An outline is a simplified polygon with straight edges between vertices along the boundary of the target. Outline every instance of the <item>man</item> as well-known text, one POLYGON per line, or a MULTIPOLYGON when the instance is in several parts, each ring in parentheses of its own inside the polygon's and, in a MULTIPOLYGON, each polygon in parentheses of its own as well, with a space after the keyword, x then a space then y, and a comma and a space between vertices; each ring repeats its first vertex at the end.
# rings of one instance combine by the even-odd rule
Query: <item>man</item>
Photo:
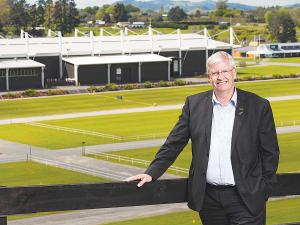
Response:
POLYGON ((235 63, 231 55, 225 52, 217 52, 207 59, 208 78, 213 87, 213 90, 191 96, 187 98, 181 114, 177 123, 145 173, 128 178, 124 181, 142 180, 137 184, 139 188, 145 183, 157 180, 175 160, 191 138, 192 144, 192 159, 188 181, 188 206, 193 210, 198 211, 203 224, 208 225, 245 224, 258 225, 265 224, 265 204, 276 182, 276 171, 278 166, 279 150, 271 107, 268 101, 252 93, 235 88, 234 82, 236 75, 235 63))

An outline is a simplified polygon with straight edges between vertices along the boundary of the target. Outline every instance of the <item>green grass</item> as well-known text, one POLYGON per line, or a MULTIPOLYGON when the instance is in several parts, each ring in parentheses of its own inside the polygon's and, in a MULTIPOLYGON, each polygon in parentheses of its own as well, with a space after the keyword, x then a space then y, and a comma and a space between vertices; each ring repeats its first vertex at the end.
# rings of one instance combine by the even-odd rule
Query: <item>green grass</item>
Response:
POLYGON ((291 58, 277 58, 271 59, 267 62, 273 62, 288 63, 300 63, 300 57, 295 57, 291 58))
POLYGON ((252 62, 260 61, 262 61, 256 58, 255 61, 254 60, 253 58, 234 58, 234 61, 247 61, 252 62))
POLYGON ((23 161, 25 162, 20 162, 0 164, 0 169, 2 172, 0 176, 1 183, 0 186, 10 186, 44 185, 64 184, 79 183, 107 182, 112 182, 112 181, 102 178, 77 172, 71 171, 42 164, 30 161, 23 161))
MULTIPOLYGON (((80 183, 84 183, 107 182, 112 182, 110 180, 81 173, 67 170, 50 166, 47 166, 43 164, 37 163, 30 161, 26 161, 24 162, 20 162, 0 164, 0 168, 1 172, 0 177, 1 182, 0 186, 20 186, 43 185, 67 184, 80 183)), ((48 215, 56 213, 63 213, 61 212, 45 212, 41 213, 33 214, 29 215, 9 216, 8 221, 33 217, 48 215)))
MULTIPOLYGON (((106 110, 131 108, 146 107, 154 104, 161 105, 183 104, 187 96, 211 89, 211 85, 199 85, 195 86, 189 86, 174 88, 142 90, 138 91, 132 91, 112 93, 102 93, 67 96, 63 96, 43 98, 19 99, 14 100, 0 101, 0 106, 1 110, 0 115, 0 119, 7 119, 25 117, 52 115, 71 113, 88 112, 106 110), (122 95, 124 100, 121 101, 116 99, 116 95, 122 95)), ((279 96, 300 94, 300 79, 282 80, 279 81, 236 83, 236 86, 245 90, 253 92, 263 97, 279 96)))
MULTIPOLYGON (((299 206, 300 208, 300 196, 295 198, 285 199, 267 202, 267 212, 266 223, 267 225, 289 223, 296 222, 300 222, 299 206)), ((119 222, 110 223, 108 224, 121 225, 134 225, 138 224, 149 225, 155 224, 157 225, 178 224, 182 225, 197 224, 202 224, 200 219, 198 213, 194 211, 182 211, 184 212, 174 213, 138 219, 130 220, 119 222)))
MULTIPOLYGON (((300 133, 290 133, 288 134, 279 134, 278 138, 280 150, 280 160, 279 164, 278 173, 283 173, 299 171, 300 169, 299 163, 300 153, 299 149, 300 143, 300 138, 299 140, 300 133)), ((152 161, 160 147, 153 147, 149 148, 146 148, 130 150, 117 151, 107 152, 110 154, 126 157, 145 160, 152 161)), ((178 157, 174 163, 173 166, 189 169, 192 157, 191 150, 191 144, 188 144, 183 151, 178 157)), ((102 160, 106 160, 104 157, 92 154, 86 156, 102 160)), ((142 164, 134 163, 134 167, 135 166, 143 168, 147 168, 149 166, 142 164)), ((128 165, 132 165, 131 162, 121 161, 120 163, 128 165)), ((176 174, 176 172, 168 169, 168 173, 176 174)), ((110 159, 108 161, 118 162, 118 160, 110 159)), ((178 174, 184 176, 188 176, 188 174, 178 174)))
MULTIPOLYGON (((98 116, 93 117, 75 118, 61 120, 45 121, 41 123, 47 124, 102 133, 124 137, 142 135, 146 135, 162 133, 169 133, 176 123, 181 112, 181 108, 176 110, 171 110, 151 112, 121 114, 98 116)), ((84 140, 86 146, 97 145, 118 142, 111 139, 94 136, 56 130, 38 127, 34 127, 30 125, 20 124, 11 124, 7 125, 1 125, 0 133, 1 139, 49 149, 60 149, 65 148, 80 147, 84 140)), ((289 121, 294 120, 300 120, 300 100, 290 100, 286 101, 271 102, 274 114, 275 122, 289 121)), ((140 140, 150 139, 153 137, 140 138, 140 140)), ((164 138, 168 135, 163 135, 158 138, 164 138)), ((138 139, 133 139, 130 141, 134 141, 138 139)))
POLYGON ((292 66, 279 66, 273 65, 271 66, 267 66, 251 67, 241 68, 237 70, 237 75, 238 77, 253 76, 270 75, 281 74, 291 74, 300 73, 300 67, 292 66))

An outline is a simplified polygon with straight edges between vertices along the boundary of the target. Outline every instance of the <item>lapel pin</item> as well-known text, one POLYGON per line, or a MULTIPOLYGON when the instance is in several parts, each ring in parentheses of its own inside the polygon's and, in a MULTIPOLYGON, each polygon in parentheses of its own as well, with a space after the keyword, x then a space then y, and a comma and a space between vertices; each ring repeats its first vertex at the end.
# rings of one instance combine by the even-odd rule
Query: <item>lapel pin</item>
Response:
POLYGON ((239 108, 240 111, 243 111, 245 109, 243 108, 239 108))

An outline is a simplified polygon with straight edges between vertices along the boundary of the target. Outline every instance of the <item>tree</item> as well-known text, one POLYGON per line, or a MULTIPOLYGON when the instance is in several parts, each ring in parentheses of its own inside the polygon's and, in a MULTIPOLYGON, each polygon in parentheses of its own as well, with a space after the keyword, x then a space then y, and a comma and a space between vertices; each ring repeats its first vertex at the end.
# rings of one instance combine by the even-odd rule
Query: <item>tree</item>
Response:
POLYGON ((172 8, 171 9, 168 13, 168 19, 171 21, 179 21, 183 20, 186 16, 186 14, 183 9, 182 9, 178 6, 172 8))
POLYGON ((125 8, 128 13, 133 12, 138 12, 141 10, 139 8, 134 6, 130 4, 126 4, 128 5, 125 5, 125 8))
POLYGON ((291 17, 291 16, 287 11, 286 9, 279 9, 280 18, 282 27, 282 29, 279 35, 279 41, 283 43, 288 42, 286 41, 297 42, 296 35, 295 24, 291 17))
POLYGON ((18 0, 12 7, 12 9, 11 9, 9 18, 12 24, 15 26, 16 30, 16 31, 20 31, 20 29, 22 26, 25 31, 27 30, 27 26, 30 20, 30 16, 28 12, 29 4, 25 1, 27 0, 18 0))
POLYGON ((113 17, 116 23, 117 22, 124 22, 128 21, 127 12, 123 4, 121 3, 117 3, 114 7, 113 13, 113 17))
POLYGON ((194 17, 200 17, 201 15, 200 11, 201 10, 197 9, 194 15, 196 16, 194 17))
POLYGON ((216 2, 216 9, 222 10, 226 10, 228 6, 226 4, 228 0, 218 0, 218 2, 216 2))
POLYGON ((163 9, 163 4, 162 4, 159 11, 159 14, 164 14, 165 12, 164 7, 163 9))
POLYGON ((10 6, 7 0, 0 0, 0 20, 2 24, 2 25, 7 23, 9 18, 10 8, 10 6))
POLYGON ((53 0, 46 0, 45 5, 45 26, 50 29, 52 29, 54 25, 54 16, 53 18, 54 13, 54 9, 53 0))
POLYGON ((295 42, 296 40, 296 36, 295 25, 292 19, 290 14, 288 13, 286 9, 273 9, 272 11, 268 11, 265 15, 265 19, 267 23, 267 27, 270 33, 270 39, 274 42, 285 42, 290 41, 295 42))
POLYGON ((56 30, 60 30, 63 34, 72 32, 72 31, 79 23, 80 22, 79 17, 79 13, 77 9, 76 8, 76 4, 74 0, 59 0, 57 1, 56 1, 54 10, 55 26, 56 30))
POLYGON ((106 4, 102 6, 103 7, 99 9, 96 14, 96 18, 98 19, 102 19, 105 13, 106 13, 106 9, 110 7, 110 5, 108 4, 106 4))
POLYGON ((111 23, 111 20, 109 14, 105 13, 102 19, 104 21, 107 23, 111 23))
POLYGON ((147 13, 151 14, 155 12, 154 11, 153 9, 147 9, 146 12, 147 13))

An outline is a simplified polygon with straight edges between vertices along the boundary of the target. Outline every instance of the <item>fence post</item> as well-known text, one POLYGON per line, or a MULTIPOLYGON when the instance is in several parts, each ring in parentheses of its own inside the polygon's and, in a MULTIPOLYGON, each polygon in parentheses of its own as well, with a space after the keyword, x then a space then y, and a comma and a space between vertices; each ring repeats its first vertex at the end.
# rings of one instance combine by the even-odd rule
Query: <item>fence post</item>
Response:
POLYGON ((132 159, 132 166, 133 164, 133 157, 132 159))
POLYGON ((155 139, 155 134, 153 134, 153 139, 155 139))
POLYGON ((294 120, 294 127, 296 124, 296 120, 294 120))
POLYGON ((120 155, 119 157, 119 163, 120 161, 120 155))
POLYGON ((138 134, 137 139, 139 142, 139 136, 138 134))
POLYGON ((281 122, 281 128, 283 126, 283 122, 281 122))
POLYGON ((107 161, 108 159, 108 153, 107 155, 107 161))

